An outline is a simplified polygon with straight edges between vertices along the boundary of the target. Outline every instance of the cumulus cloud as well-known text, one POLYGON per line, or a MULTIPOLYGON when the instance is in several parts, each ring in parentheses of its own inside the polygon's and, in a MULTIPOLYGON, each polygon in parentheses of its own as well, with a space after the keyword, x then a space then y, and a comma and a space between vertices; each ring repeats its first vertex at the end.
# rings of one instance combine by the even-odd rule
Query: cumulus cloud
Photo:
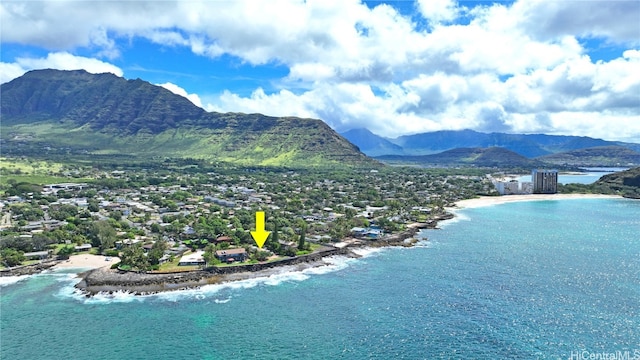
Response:
MULTIPOLYGON (((377 133, 392 136, 431 130, 473 128, 486 131, 548 132, 569 133, 616 139, 630 134, 640 142, 640 50, 640 1, 579 1, 517 0, 512 3, 492 2, 469 8, 454 0, 415 0, 412 16, 400 13, 394 6, 377 1, 369 6, 357 0, 192 1, 131 1, 117 2, 7 1, 0 3, 0 19, 3 25, 2 41, 41 47, 55 51, 87 49, 103 59, 119 58, 133 38, 144 38, 163 47, 181 47, 199 56, 214 58, 229 55, 251 65, 278 64, 290 70, 282 79, 273 79, 277 89, 269 91, 256 87, 249 96, 241 96, 230 89, 219 94, 189 94, 174 82, 161 85, 208 110, 253 112, 321 118, 339 131, 364 126, 377 133), (592 59, 584 42, 595 40, 621 50, 612 58, 592 59)), ((33 67, 67 68, 64 63, 89 70, 91 65, 122 76, 120 69, 106 70, 111 65, 100 60, 78 57, 66 52, 56 52, 44 59, 17 59, 12 63, 0 63, 3 81, 33 67)))
POLYGON ((417 3, 420 11, 423 17, 435 23, 446 22, 451 22, 457 17, 460 10, 457 6, 456 2, 452 0, 418 0, 417 3))
POLYGON ((614 42, 629 42, 637 46, 640 42, 639 32, 640 2, 632 0, 598 1, 554 1, 535 0, 531 1, 519 1, 514 4, 512 13, 522 20, 521 26, 535 37, 545 39, 567 36, 594 37, 602 37, 614 42))
POLYGON ((10 81, 22 75, 27 71, 23 67, 16 63, 8 63, 0 62, 0 84, 10 81))
POLYGON ((57 52, 55 53, 50 53, 44 58, 32 58, 24 57, 16 58, 14 63, 0 63, 0 83, 4 83, 22 75, 29 70, 38 69, 44 69, 73 70, 83 69, 90 73, 112 73, 122 78, 123 72, 119 67, 94 58, 90 58, 73 55, 67 52, 57 52))
POLYGON ((186 90, 175 84, 168 82, 161 84, 155 84, 162 87, 168 90, 177 95, 183 96, 189 100, 195 105, 201 108, 203 108, 202 102, 198 94, 189 94, 186 90))

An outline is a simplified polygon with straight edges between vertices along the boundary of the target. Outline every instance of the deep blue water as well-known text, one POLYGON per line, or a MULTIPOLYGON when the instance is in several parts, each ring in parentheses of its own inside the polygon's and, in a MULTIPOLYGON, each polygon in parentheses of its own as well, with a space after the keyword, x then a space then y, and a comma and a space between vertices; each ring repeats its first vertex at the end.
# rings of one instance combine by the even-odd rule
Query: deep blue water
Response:
POLYGON ((488 359, 568 359, 572 353, 595 354, 640 350, 640 201, 579 199, 575 200, 523 202, 461 211, 455 220, 444 225, 442 230, 427 231, 430 240, 415 248, 393 248, 368 252, 363 259, 333 258, 327 267, 187 291, 140 297, 123 294, 114 297, 100 296, 88 299, 73 293, 73 274, 42 274, 0 288, 0 359, 419 359, 447 358, 488 359))

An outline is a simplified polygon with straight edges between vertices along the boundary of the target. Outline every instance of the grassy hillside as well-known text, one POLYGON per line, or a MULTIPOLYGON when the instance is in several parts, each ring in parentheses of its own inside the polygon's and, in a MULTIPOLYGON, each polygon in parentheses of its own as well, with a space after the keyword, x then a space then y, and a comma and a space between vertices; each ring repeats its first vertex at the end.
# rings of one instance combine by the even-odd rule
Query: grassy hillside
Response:
POLYGON ((624 147, 618 146, 601 146, 569 151, 561 153, 539 157, 538 159, 547 163, 560 165, 567 164, 582 166, 627 166, 640 164, 640 153, 624 147))
POLYGON ((358 149, 320 120, 289 117, 272 117, 259 114, 225 113, 208 113, 182 97, 141 80, 126 80, 111 74, 92 75, 82 71, 41 70, 31 72, 2 86, 2 151, 8 154, 66 153, 70 156, 81 154, 106 155, 125 155, 139 157, 176 157, 206 159, 246 165, 281 166, 379 166, 380 164, 361 153, 358 149))
POLYGON ((599 179, 594 185, 599 188, 609 189, 614 192, 619 193, 627 197, 640 199, 640 167, 636 167, 628 170, 606 175, 599 179))
POLYGON ((592 184, 571 184, 559 185, 559 192, 564 193, 584 193, 607 194, 615 194, 630 198, 640 199, 640 166, 624 171, 617 172, 603 176, 599 180, 592 184))
POLYGON ((516 168, 530 168, 542 165, 539 161, 528 159, 510 150, 498 147, 492 147, 490 148, 459 148, 442 152, 437 154, 417 156, 382 156, 376 158, 383 161, 411 163, 433 166, 466 166, 489 167, 516 168))

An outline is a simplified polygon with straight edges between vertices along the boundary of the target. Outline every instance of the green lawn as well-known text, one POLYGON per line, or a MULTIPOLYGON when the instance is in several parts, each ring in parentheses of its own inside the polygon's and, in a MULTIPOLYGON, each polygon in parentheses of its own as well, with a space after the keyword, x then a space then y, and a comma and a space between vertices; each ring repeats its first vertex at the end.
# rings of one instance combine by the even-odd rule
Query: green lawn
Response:
POLYGON ((10 172, 17 170, 25 174, 30 174, 50 172, 59 172, 63 168, 63 164, 59 163, 55 163, 47 161, 29 160, 24 160, 4 157, 0 157, 0 168, 3 168, 10 172))
POLYGON ((6 184, 13 179, 18 183, 23 182, 39 185, 66 182, 77 183, 92 180, 87 178, 81 178, 53 175, 55 173, 60 173, 65 164, 48 161, 30 160, 25 160, 13 158, 0 157, 0 185, 6 184))
POLYGON ((3 174, 0 178, 0 184, 4 185, 8 184, 9 180, 12 179, 17 183, 25 182, 31 184, 40 185, 60 183, 84 183, 93 180, 89 178, 82 178, 64 177, 47 175, 39 174, 23 174, 19 175, 15 174, 3 174))
MULTIPOLYGON (((174 272, 191 271, 200 269, 200 267, 198 266, 180 266, 178 265, 181 257, 177 256, 173 261, 161 264, 159 270, 153 271, 151 272, 157 273, 170 272, 174 272)), ((187 254, 186 252, 185 255, 187 254)))
POLYGON ((306 250, 298 251, 295 256, 299 256, 309 254, 314 252, 323 246, 315 243, 309 243, 310 245, 310 250, 306 250))

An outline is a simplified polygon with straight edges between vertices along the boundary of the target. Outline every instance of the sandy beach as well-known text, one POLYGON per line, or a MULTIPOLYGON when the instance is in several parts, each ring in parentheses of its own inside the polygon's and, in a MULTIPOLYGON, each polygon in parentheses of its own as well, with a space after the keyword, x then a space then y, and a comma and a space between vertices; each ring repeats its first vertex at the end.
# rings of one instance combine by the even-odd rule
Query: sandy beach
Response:
POLYGON ((55 265, 54 268, 72 268, 93 269, 106 267, 110 267, 111 265, 120 261, 118 257, 108 257, 99 255, 81 254, 79 255, 73 255, 67 260, 65 260, 55 265))
POLYGON ((488 196, 477 198, 459 201, 455 203, 456 207, 452 209, 461 208, 474 208, 490 206, 512 202, 533 201, 555 200, 574 199, 587 199, 610 198, 621 198, 621 196, 615 195, 589 194, 532 194, 528 195, 515 195, 493 196, 488 196))

